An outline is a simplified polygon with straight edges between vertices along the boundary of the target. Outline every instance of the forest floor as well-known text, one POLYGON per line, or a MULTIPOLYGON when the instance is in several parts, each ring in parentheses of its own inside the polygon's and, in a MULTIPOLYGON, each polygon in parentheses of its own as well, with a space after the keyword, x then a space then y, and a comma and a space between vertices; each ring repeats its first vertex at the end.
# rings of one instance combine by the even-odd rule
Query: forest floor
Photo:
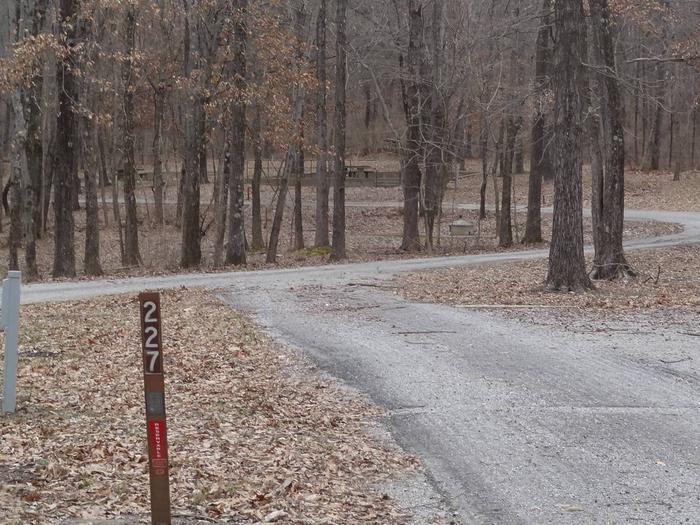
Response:
MULTIPOLYGON (((121 262, 118 233, 112 214, 111 199, 107 199, 108 219, 100 212, 102 223, 100 245, 102 266, 105 276, 161 275, 179 271, 181 233, 174 223, 173 180, 169 184, 170 191, 166 196, 166 224, 161 227, 152 221, 153 205, 148 181, 143 179, 137 188, 140 252, 144 264, 139 267, 124 267, 121 262)), ((353 262, 406 258, 416 256, 400 250, 403 217, 400 208, 402 197, 400 188, 347 188, 347 235, 348 261, 353 262), (362 203, 361 207, 351 203, 362 203)), ((451 184, 445 197, 444 212, 440 229, 441 245, 435 248, 432 255, 439 256, 502 251, 497 243, 495 214, 489 210, 487 219, 479 221, 477 212, 458 209, 463 205, 479 202, 479 164, 471 161, 465 168, 471 175, 460 181, 456 191, 451 184), (449 224, 460 216, 474 224, 476 234, 464 240, 449 238, 449 224)), ((700 211, 700 172, 683 172, 680 182, 672 182, 672 174, 663 172, 648 173, 630 172, 627 177, 627 208, 700 211)), ((274 267, 295 267, 327 263, 328 250, 309 248, 298 251, 293 250, 292 197, 290 194, 286 208, 276 265, 266 264, 264 251, 249 251, 247 269, 262 269, 274 267)), ((202 188, 203 224, 204 236, 202 240, 203 260, 201 271, 233 270, 233 268, 213 268, 214 231, 211 199, 213 184, 205 184, 202 188)), ((518 174, 515 178, 514 223, 515 246, 505 251, 524 249, 518 242, 524 232, 527 197, 527 176, 518 174)), ((628 221, 625 226, 625 238, 629 240, 677 233, 678 225, 651 221, 628 221)), ((42 280, 50 280, 53 257, 53 236, 50 229, 38 243, 38 264, 42 280)), ((306 187, 303 191, 305 244, 312 247, 315 230, 314 215, 315 189, 306 187)), ((275 191, 268 186, 262 190, 263 216, 263 237, 267 240, 274 210, 275 191)), ((76 265, 81 279, 85 230, 83 213, 76 213, 76 265)), ((377 160, 363 159, 362 163, 392 170, 394 159, 381 157, 377 160)), ((5 272, 7 261, 7 236, 2 236, 0 243, 0 272, 5 272)), ((546 182, 543 192, 545 205, 551 204, 552 184, 546 182)), ((544 237, 548 239, 551 229, 551 217, 545 214, 543 218, 544 237)), ((247 200, 246 221, 249 241, 251 236, 250 204, 247 200)), ((487 205, 494 205, 493 184, 487 186, 487 205)), ((585 219, 586 242, 591 242, 591 222, 585 219)), ((584 189, 587 198, 589 182, 585 180, 584 189)))
POLYGON ((671 312, 680 317, 696 316, 700 309, 700 276, 697 263, 700 258, 700 244, 664 249, 628 252, 627 259, 636 273, 637 277, 616 281, 594 281, 595 289, 583 294, 563 294, 544 291, 544 281, 547 271, 547 259, 510 263, 506 266, 497 264, 444 269, 399 276, 395 282, 397 291, 410 300, 446 304, 460 308, 498 311, 502 315, 545 325, 579 326, 581 322, 646 314, 656 315, 661 311, 671 312))
MULTIPOLYGON (((390 490, 417 477, 417 462, 376 430, 383 412, 354 393, 320 377, 308 360, 265 337, 249 321, 209 293, 186 289, 164 293, 164 344, 167 357, 167 394, 173 512, 180 522, 258 523, 275 521, 304 524, 406 523, 408 519, 390 490)), ((23 306, 17 414, 2 418, 0 426, 0 522, 8 524, 36 524, 116 518, 132 523, 149 522, 148 478, 142 384, 138 332, 133 326, 137 305, 133 295, 68 303, 23 306)))
MULTIPOLYGON (((348 206, 346 210, 348 262, 359 262, 411 258, 417 255, 400 250, 402 217, 399 207, 373 207, 370 201, 359 207, 348 206)), ((139 267, 126 267, 121 264, 118 233, 114 228, 103 229, 100 238, 102 268, 105 276, 121 277, 143 275, 158 275, 182 272, 179 265, 181 236, 180 230, 171 224, 161 228, 143 220, 139 228, 140 252, 144 264, 139 267)), ((532 248, 518 243, 507 249, 499 248, 496 236, 496 221, 494 212, 489 212, 486 220, 478 221, 478 211, 457 210, 445 213, 441 231, 442 243, 432 251, 434 256, 456 255, 474 253, 512 251, 532 248), (474 223, 475 234, 466 238, 450 240, 448 224, 460 216, 474 223)), ((202 240, 203 260, 200 271, 256 270, 270 268, 288 268, 328 263, 329 250, 310 248, 296 251, 289 248, 294 245, 290 221, 288 217, 280 240, 279 253, 276 264, 266 264, 264 250, 247 252, 248 265, 243 268, 225 267, 217 268, 212 265, 214 248, 212 227, 202 240)), ((649 238, 677 233, 683 229, 677 224, 650 221, 628 221, 625 225, 625 240, 649 238)), ((51 280, 54 245, 53 235, 49 232, 37 245, 37 260, 42 280, 51 280)), ((76 263, 80 276, 82 267, 85 230, 83 217, 76 215, 76 263)), ((309 212, 304 221, 307 246, 313 246, 313 221, 309 212)), ((7 259, 6 237, 3 237, 4 245, 0 250, 0 274, 6 270, 7 259)), ((519 212, 515 219, 518 225, 516 239, 522 236, 526 215, 519 212)), ((592 227, 590 219, 585 219, 585 232, 586 242, 592 241, 592 227)), ((546 236, 551 230, 551 216, 543 215, 543 231, 546 236)), ((139 212, 144 213, 143 206, 139 206, 139 212)))

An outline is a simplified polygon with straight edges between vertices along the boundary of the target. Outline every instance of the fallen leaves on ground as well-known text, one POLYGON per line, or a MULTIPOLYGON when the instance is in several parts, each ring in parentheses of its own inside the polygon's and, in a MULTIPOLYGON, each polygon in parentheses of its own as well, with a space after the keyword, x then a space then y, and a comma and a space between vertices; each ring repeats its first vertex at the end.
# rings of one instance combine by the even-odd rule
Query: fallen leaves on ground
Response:
MULTIPOLYGON (((404 522, 401 514, 374 483, 413 468, 415 461, 366 433, 380 415, 376 408, 315 376, 301 357, 277 346, 256 331, 250 322, 204 291, 180 290, 164 293, 162 303, 172 507, 175 514, 231 523, 342 524, 404 522)), ((56 523, 65 520, 135 516, 137 521, 148 521, 149 496, 142 367, 136 298, 121 296, 102 300, 23 306, 17 414, 0 418, 0 522, 5 523, 56 523)))
POLYGON ((547 271, 547 260, 541 260, 485 266, 473 266, 418 273, 399 278, 396 282, 401 293, 413 300, 443 303, 459 306, 522 306, 585 309, 618 310, 647 309, 670 307, 700 308, 700 276, 697 263, 700 253, 700 246, 685 246, 662 250, 628 253, 627 258, 639 277, 616 281, 595 281, 596 289, 587 293, 575 294, 552 293, 544 290, 544 281, 547 271))

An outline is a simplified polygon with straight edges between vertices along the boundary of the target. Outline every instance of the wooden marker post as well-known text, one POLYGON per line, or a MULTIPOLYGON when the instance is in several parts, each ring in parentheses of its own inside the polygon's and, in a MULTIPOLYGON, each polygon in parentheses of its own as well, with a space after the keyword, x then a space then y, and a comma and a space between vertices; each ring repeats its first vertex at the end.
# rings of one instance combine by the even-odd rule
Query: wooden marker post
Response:
POLYGON ((171 525, 166 422, 161 324, 160 297, 159 293, 141 293, 139 296, 143 358, 145 398, 149 459, 152 525, 171 525))

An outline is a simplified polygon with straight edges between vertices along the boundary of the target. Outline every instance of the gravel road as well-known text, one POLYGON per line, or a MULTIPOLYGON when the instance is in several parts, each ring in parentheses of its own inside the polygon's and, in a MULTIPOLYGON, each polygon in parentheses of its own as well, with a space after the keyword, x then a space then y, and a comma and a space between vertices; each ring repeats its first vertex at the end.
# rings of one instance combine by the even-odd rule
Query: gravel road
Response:
MULTIPOLYGON (((482 312, 459 310, 439 305, 410 303, 384 289, 384 281, 400 272, 472 264, 506 262, 547 256, 544 249, 520 252, 406 260, 271 271, 186 275, 107 281, 35 284, 23 288, 23 302, 70 300, 99 295, 184 286, 222 288, 222 296, 234 307, 249 311, 272 336, 309 354, 323 370, 362 392, 389 411, 388 428, 399 443, 422 459, 434 486, 449 503, 457 521, 464 524, 573 523, 699 523, 700 509, 700 356, 696 337, 661 331, 654 335, 613 332, 577 334, 551 327, 544 328, 482 312)), ((628 243, 627 250, 664 247, 700 241, 700 214, 629 210, 626 218, 681 223, 685 229, 681 234, 628 243)))

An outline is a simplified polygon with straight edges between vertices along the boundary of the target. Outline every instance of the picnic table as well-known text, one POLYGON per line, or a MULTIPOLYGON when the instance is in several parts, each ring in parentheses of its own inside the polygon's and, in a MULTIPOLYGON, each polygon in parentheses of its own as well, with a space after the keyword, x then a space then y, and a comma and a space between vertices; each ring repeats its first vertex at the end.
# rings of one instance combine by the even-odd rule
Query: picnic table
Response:
POLYGON ((370 175, 375 173, 376 169, 372 166, 362 165, 346 165, 346 173, 349 178, 359 178, 363 176, 368 179, 370 175))

